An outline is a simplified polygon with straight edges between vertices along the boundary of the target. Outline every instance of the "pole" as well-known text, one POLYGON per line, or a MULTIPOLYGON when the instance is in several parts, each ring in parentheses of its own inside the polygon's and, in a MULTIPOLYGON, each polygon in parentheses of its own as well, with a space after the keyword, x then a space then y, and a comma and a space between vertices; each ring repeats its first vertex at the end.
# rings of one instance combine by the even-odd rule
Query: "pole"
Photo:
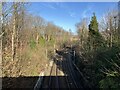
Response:
POLYGON ((74 64, 75 62, 75 50, 74 52, 74 64))

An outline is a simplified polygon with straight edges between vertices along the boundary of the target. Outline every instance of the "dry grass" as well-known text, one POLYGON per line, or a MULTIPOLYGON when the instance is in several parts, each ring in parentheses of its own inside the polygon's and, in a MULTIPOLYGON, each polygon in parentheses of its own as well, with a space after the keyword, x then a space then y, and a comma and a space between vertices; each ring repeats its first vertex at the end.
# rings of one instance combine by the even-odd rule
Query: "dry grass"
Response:
POLYGON ((41 70, 45 69, 49 61, 46 57, 45 48, 44 48, 40 46, 36 46, 36 48, 32 49, 28 46, 27 46, 22 49, 22 53, 15 57, 17 57, 14 61, 10 61, 13 59, 11 59, 11 55, 10 50, 5 51, 3 58, 2 68, 3 74, 2 72, 3 82, 3 87, 14 88, 33 88, 35 83, 38 78, 39 74, 40 74, 41 70), (9 78, 4 78, 4 77, 8 77, 9 78))
POLYGON ((45 68, 45 66, 48 62, 48 61, 45 54, 45 48, 40 48, 42 47, 38 46, 34 49, 32 49, 28 46, 29 47, 25 47, 22 51, 21 55, 21 59, 19 55, 18 59, 17 59, 13 61, 11 61, 11 56, 10 54, 12 53, 7 53, 6 51, 6 53, 3 58, 4 58, 3 61, 3 78, 4 76, 11 77, 26 76, 38 76, 41 70, 45 68))

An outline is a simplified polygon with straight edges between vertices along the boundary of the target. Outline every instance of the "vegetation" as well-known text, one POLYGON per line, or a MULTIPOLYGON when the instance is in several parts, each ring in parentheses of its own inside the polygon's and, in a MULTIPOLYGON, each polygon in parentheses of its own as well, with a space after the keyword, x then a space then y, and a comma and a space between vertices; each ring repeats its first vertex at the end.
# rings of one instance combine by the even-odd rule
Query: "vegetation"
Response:
POLYGON ((86 25, 85 25, 82 20, 80 23, 82 23, 82 24, 77 23, 78 37, 81 33, 82 35, 83 36, 78 38, 80 38, 78 42, 82 42, 84 43, 79 43, 74 49, 76 52, 76 60, 75 62, 76 64, 83 73, 87 80, 88 80, 91 87, 102 88, 114 88, 119 89, 120 87, 120 49, 120 40, 117 38, 120 37, 120 34, 118 34, 119 30, 119 28, 117 20, 119 19, 116 10, 112 10, 107 13, 102 22, 103 23, 98 23, 97 20, 95 13, 94 13, 89 25, 87 27, 87 22, 86 25), (83 33, 83 32, 87 32, 88 33, 83 33), (83 23, 84 25, 84 27, 83 28, 83 23), (86 27, 86 31, 85 29, 86 27))
POLYGON ((118 14, 118 10, 112 10, 106 13, 101 22, 98 22, 97 17, 94 12, 89 24, 88 26, 88 21, 85 17, 79 22, 76 24, 77 30, 77 35, 72 35, 71 30, 69 32, 51 22, 47 21, 43 18, 39 16, 30 14, 27 10, 27 7, 28 3, 19 2, 5 3, 6 2, 2 3, 2 9, 1 24, 2 24, 0 34, 0 53, 2 61, 2 70, 3 72, 2 77, 9 77, 32 76, 39 76, 40 71, 45 69, 45 66, 47 66, 49 62, 54 55, 54 52, 56 48, 63 48, 69 44, 76 52, 75 63, 88 81, 89 81, 89 86, 96 88, 110 88, 108 89, 114 88, 119 89, 120 87, 120 24, 119 20, 120 18, 118 14), (74 36, 77 40, 72 40, 74 36))
POLYGON ((41 70, 45 69, 45 67, 48 63, 51 56, 52 57, 54 53, 54 49, 59 47, 59 42, 61 42, 61 44, 65 41, 67 41, 63 38, 59 38, 62 37, 64 36, 62 35, 66 35, 66 38, 69 33, 62 28, 58 26, 57 27, 54 23, 46 21, 44 18, 30 14, 27 10, 27 5, 29 8, 29 3, 17 2, 10 2, 12 3, 3 2, 2 5, 2 17, 1 21, 2 23, 2 29, 0 33, 1 47, 3 66, 2 70, 3 72, 3 77, 10 77, 29 76, 39 76, 41 70))

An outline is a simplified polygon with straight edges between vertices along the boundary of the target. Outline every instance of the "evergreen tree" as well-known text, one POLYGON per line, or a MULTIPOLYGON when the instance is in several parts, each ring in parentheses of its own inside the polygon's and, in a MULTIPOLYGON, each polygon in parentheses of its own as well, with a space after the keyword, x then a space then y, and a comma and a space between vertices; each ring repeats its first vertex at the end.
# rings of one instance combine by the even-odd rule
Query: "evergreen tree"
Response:
POLYGON ((91 50, 95 50, 100 46, 102 45, 103 40, 101 34, 99 32, 97 19, 95 15, 95 13, 93 13, 93 16, 90 22, 89 27, 89 35, 88 39, 89 43, 89 49, 91 50))
POLYGON ((91 34, 92 33, 95 34, 93 33, 98 32, 98 24, 97 19, 95 15, 95 13, 93 13, 93 16, 89 26, 89 30, 91 34))

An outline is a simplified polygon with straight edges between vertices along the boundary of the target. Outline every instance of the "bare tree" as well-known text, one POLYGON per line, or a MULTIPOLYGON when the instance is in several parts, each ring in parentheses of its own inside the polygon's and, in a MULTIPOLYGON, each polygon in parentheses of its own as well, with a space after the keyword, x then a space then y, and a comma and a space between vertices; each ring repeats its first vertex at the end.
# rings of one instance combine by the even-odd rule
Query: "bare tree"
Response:
POLYGON ((1 14, 0 19, 1 24, 0 22, 1 26, 1 31, 0 29, 1 37, 0 36, 1 44, 1 58, 4 51, 4 49, 7 45, 6 46, 7 38, 9 36, 6 35, 7 31, 6 31, 8 27, 7 26, 9 21, 8 17, 9 19, 9 13, 10 15, 12 8, 10 4, 9 6, 6 2, 2 2, 1 5, 2 11, 1 9, 1 13, 0 16, 1 14))
POLYGON ((78 36, 79 36, 79 39, 81 43, 80 42, 81 48, 86 41, 88 36, 87 20, 88 19, 83 18, 85 19, 80 20, 82 21, 76 24, 78 36))
POLYGON ((119 13, 115 10, 113 10, 108 12, 104 15, 106 16, 103 16, 103 18, 101 22, 100 28, 102 29, 100 30, 105 32, 104 36, 107 41, 107 45, 108 47, 112 47, 113 45, 113 40, 115 44, 115 41, 119 41, 117 40, 118 36, 118 25, 117 18, 118 20, 117 13, 119 13))
POLYGON ((119 38, 118 38, 120 41, 120 0, 118 3, 118 28, 119 38))
POLYGON ((38 45, 39 41, 38 42, 39 39, 40 34, 43 34, 44 30, 43 31, 45 22, 43 18, 39 16, 35 16, 33 19, 34 24, 33 22, 33 24, 36 32, 36 42, 38 45))

